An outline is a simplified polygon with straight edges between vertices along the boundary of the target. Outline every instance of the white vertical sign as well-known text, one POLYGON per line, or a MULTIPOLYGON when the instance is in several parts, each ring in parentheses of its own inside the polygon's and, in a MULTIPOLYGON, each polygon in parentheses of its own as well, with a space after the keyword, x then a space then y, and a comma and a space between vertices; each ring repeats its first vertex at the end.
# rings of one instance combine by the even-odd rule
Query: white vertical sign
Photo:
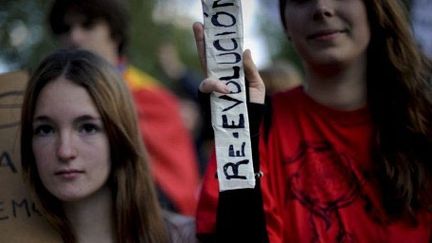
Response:
POLYGON ((241 4, 241 0, 202 0, 203 7, 205 40, 208 77, 224 82, 230 89, 230 94, 211 93, 212 124, 215 134, 217 169, 220 191, 248 188, 254 188, 255 184, 250 137, 249 124, 246 101, 246 88, 244 76, 243 62, 243 25, 241 4))

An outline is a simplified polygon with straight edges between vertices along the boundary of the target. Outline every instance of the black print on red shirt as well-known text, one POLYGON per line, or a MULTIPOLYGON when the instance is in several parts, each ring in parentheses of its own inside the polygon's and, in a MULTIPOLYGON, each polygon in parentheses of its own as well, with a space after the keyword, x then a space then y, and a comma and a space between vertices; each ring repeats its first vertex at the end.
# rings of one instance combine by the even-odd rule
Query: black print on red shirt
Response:
POLYGON ((353 158, 346 154, 339 152, 329 142, 325 141, 310 142, 304 141, 299 146, 295 153, 292 157, 286 158, 285 165, 289 173, 287 184, 288 195, 291 196, 285 200, 298 200, 310 213, 308 221, 313 235, 312 242, 321 242, 319 232, 327 232, 333 239, 327 242, 341 242, 339 243, 356 242, 352 236, 345 228, 339 213, 339 209, 346 207, 353 203, 357 198, 362 197, 361 189, 365 179, 359 178, 353 170, 353 158))

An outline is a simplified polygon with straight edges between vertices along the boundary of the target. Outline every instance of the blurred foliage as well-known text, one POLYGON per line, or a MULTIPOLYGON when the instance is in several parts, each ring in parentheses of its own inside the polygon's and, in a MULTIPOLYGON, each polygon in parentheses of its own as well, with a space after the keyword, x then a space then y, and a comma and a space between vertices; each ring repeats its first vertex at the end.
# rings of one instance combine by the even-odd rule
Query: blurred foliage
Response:
MULTIPOLYGON (((131 16, 131 38, 128 53, 130 62, 162 80, 166 79, 158 66, 157 55, 158 45, 166 41, 170 41, 177 47, 180 57, 186 65, 200 73, 200 68, 191 27, 192 22, 180 25, 181 20, 171 16, 165 21, 154 22, 154 10, 158 3, 163 4, 164 8, 169 8, 173 4, 179 1, 183 1, 186 5, 199 0, 128 0, 131 16)), ((38 63, 40 59, 58 46, 55 40, 51 35, 46 20, 46 16, 52 1, 48 0, 0 0, 0 60, 8 65, 9 70, 24 69, 31 69, 38 63)), ((259 1, 261 8, 257 17, 260 21, 260 29, 267 43, 269 55, 272 60, 279 59, 289 59, 300 68, 301 64, 293 48, 283 32, 282 25, 279 18, 278 0, 266 1, 259 1)), ((410 0, 404 0, 409 7, 410 0)), ((165 17, 155 16, 160 18, 165 17)))
POLYGON ((29 68, 33 67, 43 55, 56 47, 50 35, 45 28, 45 11, 49 6, 49 2, 38 0, 0 0, 0 57, 3 62, 7 64, 10 70, 29 68))
POLYGON ((188 66, 199 71, 200 69, 198 60, 191 25, 186 28, 182 28, 171 22, 169 23, 155 23, 153 20, 153 12, 157 1, 153 0, 129 0, 132 17, 131 40, 130 47, 128 53, 129 60, 140 68, 154 75, 160 79, 165 80, 161 70, 158 66, 157 55, 158 46, 164 42, 172 42, 177 48, 181 57, 183 62, 188 66))
MULTIPOLYGON (((46 17, 51 5, 52 1, 42 0, 0 0, 0 60, 7 65, 9 70, 26 69, 33 69, 43 57, 59 46, 51 34, 47 22, 46 17)), ((164 41, 170 41, 174 43, 179 51, 181 57, 186 64, 199 71, 200 69, 191 28, 180 28, 173 24, 167 23, 159 24, 152 21, 156 0, 129 0, 129 7, 131 15, 131 36, 128 51, 128 57, 130 62, 157 77, 161 77, 161 71, 157 64, 156 54, 159 44, 164 41)))
MULTIPOLYGON (((167 79, 158 65, 157 58, 158 45, 167 41, 172 42, 176 47, 183 62, 189 67, 202 75, 191 26, 193 20, 185 21, 181 17, 165 16, 155 16, 154 8, 162 6, 166 9, 170 7, 172 11, 159 12, 155 14, 175 14, 178 9, 171 8, 180 0, 128 0, 131 17, 130 40, 127 52, 129 61, 143 70, 153 75, 163 81, 167 79), (155 23, 154 19, 160 20, 155 23)), ((25 69, 33 69, 42 58, 58 46, 57 42, 50 32, 46 18, 53 0, 0 0, 0 39, 1 43, 0 54, 0 60, 8 65, 8 70, 25 69)), ((266 39, 271 47, 282 46, 278 48, 273 48, 270 57, 293 56, 292 48, 284 46, 288 44, 280 30, 268 28, 264 28, 273 16, 278 14, 266 11, 260 17, 266 39)), ((198 0, 183 0, 183 4, 191 4, 198 0)), ((270 26, 280 26, 279 22, 270 26)))
POLYGON ((262 10, 259 14, 260 22, 260 29, 264 36, 268 46, 273 48, 270 48, 270 56, 272 60, 278 60, 282 59, 287 60, 293 63, 298 69, 302 71, 302 66, 301 61, 291 43, 288 39, 283 29, 283 26, 280 18, 279 11, 278 1, 262 1, 262 10))
MULTIPOLYGON (((265 35, 268 46, 279 47, 272 50, 271 56, 273 60, 286 59, 293 63, 297 68, 302 69, 301 60, 297 54, 293 46, 283 31, 279 30, 279 25, 273 28, 269 28, 270 25, 266 24, 266 21, 261 22, 263 27, 262 30, 265 35), (268 26, 265 29, 264 26, 268 26)), ((281 23, 280 28, 282 28, 281 23)))

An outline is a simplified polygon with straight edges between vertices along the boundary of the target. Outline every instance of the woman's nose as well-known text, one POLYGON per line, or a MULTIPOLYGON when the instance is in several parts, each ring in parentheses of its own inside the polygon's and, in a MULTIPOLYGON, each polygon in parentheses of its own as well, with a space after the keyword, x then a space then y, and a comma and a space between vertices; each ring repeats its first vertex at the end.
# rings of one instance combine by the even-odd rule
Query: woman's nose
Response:
POLYGON ((315 20, 319 20, 331 17, 334 15, 334 10, 332 4, 332 0, 316 0, 316 3, 314 7, 313 18, 315 20))
POLYGON ((60 136, 59 138, 57 150, 57 156, 60 161, 66 162, 72 160, 76 158, 78 152, 75 146, 73 141, 73 137, 69 134, 64 133, 59 135, 60 136))

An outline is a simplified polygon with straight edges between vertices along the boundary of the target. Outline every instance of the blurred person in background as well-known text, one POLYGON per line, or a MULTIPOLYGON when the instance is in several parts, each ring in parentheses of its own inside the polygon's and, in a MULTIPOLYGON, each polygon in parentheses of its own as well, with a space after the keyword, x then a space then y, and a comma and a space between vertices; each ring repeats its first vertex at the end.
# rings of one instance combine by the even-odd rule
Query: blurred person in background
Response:
POLYGON ((266 89, 266 95, 272 95, 276 93, 288 90, 302 85, 303 81, 302 82, 303 77, 297 69, 291 62, 284 60, 276 60, 270 65, 258 71, 264 82, 266 89))
POLYGON ((194 137, 196 147, 199 161, 199 170, 201 175, 204 173, 207 163, 209 155, 213 145, 213 131, 211 125, 201 116, 202 112, 200 104, 197 96, 198 92, 198 87, 203 77, 190 68, 183 62, 175 45, 170 40, 166 40, 158 47, 158 62, 161 69, 168 79, 172 90, 176 94, 179 99, 181 109, 181 113, 187 128, 194 137))
POLYGON ((146 149, 149 153, 150 167, 157 186, 160 201, 165 208, 186 215, 194 215, 197 202, 197 192, 199 185, 199 177, 197 157, 192 136, 186 128, 181 115, 179 102, 172 93, 154 78, 138 69, 127 62, 126 52, 129 36, 129 14, 126 1, 116 0, 54 0, 48 18, 52 32, 59 41, 62 47, 69 48, 81 48, 94 52, 107 60, 119 71, 133 95, 135 101, 139 119, 139 126, 146 149))

